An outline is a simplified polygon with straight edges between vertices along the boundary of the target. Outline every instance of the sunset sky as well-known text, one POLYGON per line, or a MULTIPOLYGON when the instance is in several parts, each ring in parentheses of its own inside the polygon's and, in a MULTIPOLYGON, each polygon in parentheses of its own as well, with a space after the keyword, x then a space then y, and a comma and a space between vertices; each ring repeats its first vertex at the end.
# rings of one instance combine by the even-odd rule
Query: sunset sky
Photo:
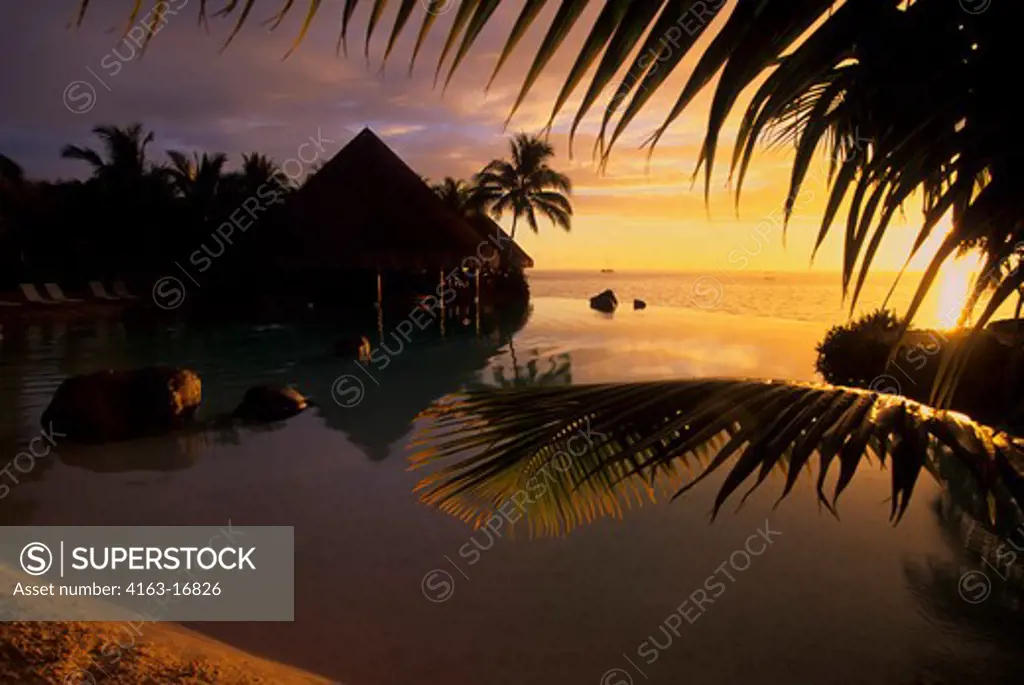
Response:
MULTIPOLYGON (((236 163, 243 151, 259 150, 281 160, 294 156, 299 145, 318 133, 337 142, 326 146, 330 154, 369 125, 418 172, 435 180, 447 175, 467 177, 508 148, 502 125, 556 4, 551 2, 489 92, 483 90, 521 2, 504 2, 444 94, 433 86, 434 67, 453 13, 440 17, 411 78, 406 75, 409 56, 423 10, 419 7, 382 75, 381 58, 397 3, 391 3, 371 44, 369 67, 362 54, 368 2, 354 18, 348 58, 334 56, 342 0, 326 0, 305 43, 287 62, 281 59, 298 31, 305 2, 271 35, 260 22, 278 9, 280 2, 257 2, 252 19, 225 53, 218 53, 232 23, 212 18, 209 34, 197 27, 197 0, 170 19, 143 58, 120 39, 131 3, 120 0, 94 0, 81 30, 67 29, 78 0, 53 0, 0 9, 0 37, 9 67, 0 73, 4 104, 0 112, 0 151, 18 161, 32 177, 81 176, 89 171, 83 164, 58 158, 64 143, 94 144, 89 131, 96 124, 141 122, 157 133, 151 157, 162 158, 165 149, 225 151, 236 163), (95 90, 95 104, 86 113, 73 112, 89 89, 95 90), (65 91, 75 98, 66 107, 65 91)), ((539 237, 520 230, 521 241, 542 268, 589 268, 751 271, 806 270, 826 194, 823 164, 808 180, 784 248, 779 217, 789 178, 789 150, 763 150, 755 159, 737 219, 725 180, 735 120, 727 129, 711 189, 711 208, 705 208, 700 181, 691 190, 690 179, 702 137, 710 89, 672 127, 649 160, 639 145, 662 120, 694 65, 691 57, 674 74, 618 146, 605 173, 599 175, 589 155, 604 104, 587 118, 569 159, 567 131, 582 87, 556 121, 551 139, 558 155, 556 165, 574 179, 576 215, 570 235, 543 223, 539 237)), ((582 18, 508 130, 540 131, 597 6, 582 18)), ((894 226, 876 261, 878 270, 898 270, 921 218, 918 206, 909 205, 905 219, 894 226)), ((841 239, 838 230, 820 251, 815 270, 839 268, 841 239)))

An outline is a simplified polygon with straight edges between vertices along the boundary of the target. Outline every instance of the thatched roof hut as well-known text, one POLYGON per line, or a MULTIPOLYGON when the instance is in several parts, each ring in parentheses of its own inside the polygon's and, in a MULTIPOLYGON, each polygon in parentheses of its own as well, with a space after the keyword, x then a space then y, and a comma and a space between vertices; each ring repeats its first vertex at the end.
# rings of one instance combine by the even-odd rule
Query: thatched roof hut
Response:
POLYGON ((308 180, 289 202, 289 221, 294 230, 293 261, 304 267, 347 269, 416 270, 456 267, 467 257, 476 254, 483 238, 479 230, 446 207, 415 172, 367 127, 308 180))

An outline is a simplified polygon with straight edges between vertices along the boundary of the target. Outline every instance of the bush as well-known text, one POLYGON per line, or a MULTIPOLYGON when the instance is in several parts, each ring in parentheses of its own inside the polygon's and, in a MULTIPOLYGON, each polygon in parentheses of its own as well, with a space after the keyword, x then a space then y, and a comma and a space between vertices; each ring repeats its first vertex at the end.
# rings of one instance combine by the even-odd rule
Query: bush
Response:
POLYGON ((832 327, 817 346, 816 369, 828 383, 859 387, 865 387, 876 377, 884 372, 887 360, 901 323, 894 311, 880 308, 863 316, 855 321, 832 327))

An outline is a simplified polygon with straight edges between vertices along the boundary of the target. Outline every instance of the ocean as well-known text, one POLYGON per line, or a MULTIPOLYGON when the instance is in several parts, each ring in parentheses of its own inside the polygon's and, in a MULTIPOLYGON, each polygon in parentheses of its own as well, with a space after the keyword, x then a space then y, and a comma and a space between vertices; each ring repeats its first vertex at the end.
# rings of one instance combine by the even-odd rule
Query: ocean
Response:
MULTIPOLYGON (((618 271, 604 274, 598 270, 584 271, 536 270, 529 273, 532 296, 586 299, 608 288, 615 292, 621 307, 632 307, 632 299, 642 299, 651 307, 677 307, 737 315, 812 322, 830 325, 847 321, 849 314, 849 299, 843 299, 841 276, 838 272, 740 272, 733 271, 679 272, 618 271)), ((917 326, 949 328, 955 325, 967 292, 971 276, 969 267, 955 261, 951 267, 943 271, 915 319, 917 326)), ((897 274, 880 272, 871 275, 866 282, 855 311, 858 315, 882 306, 897 274)), ((919 281, 920 273, 907 273, 901 280, 888 305, 900 314, 906 311, 919 281)), ((1011 316, 1014 303, 1008 303, 1000 309, 1000 315, 1011 316)))

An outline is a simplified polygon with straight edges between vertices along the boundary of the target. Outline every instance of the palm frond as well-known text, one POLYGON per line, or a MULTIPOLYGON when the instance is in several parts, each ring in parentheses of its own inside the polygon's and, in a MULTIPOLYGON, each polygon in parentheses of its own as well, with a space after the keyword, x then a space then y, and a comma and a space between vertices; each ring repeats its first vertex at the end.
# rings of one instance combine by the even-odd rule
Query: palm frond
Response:
POLYGON ((227 48, 246 22, 255 3, 255 0, 246 0, 244 7, 239 16, 234 28, 229 35, 221 49, 223 50, 227 48))
POLYGON ((276 29, 284 19, 290 10, 295 0, 285 0, 284 4, 277 14, 271 17, 264 22, 265 25, 269 25, 271 31, 276 29))
POLYGON ((287 59, 301 44, 307 34, 310 27, 322 4, 322 0, 310 0, 308 10, 301 27, 298 35, 292 45, 282 59, 287 59))
POLYGON ((444 84, 446 90, 453 76, 488 21, 498 6, 499 0, 483 0, 478 3, 466 29, 462 42, 453 60, 444 84))
POLYGON ((418 0, 403 0, 398 12, 382 61, 382 68, 391 54, 399 36, 404 29, 406 24, 411 16, 414 9, 418 3, 418 0))
POLYGON ((61 150, 61 157, 67 159, 75 159, 85 161, 91 165, 94 169, 98 169, 102 167, 104 163, 100 155, 94 150, 73 145, 65 145, 61 150))
POLYGON ((535 533, 560 533, 600 516, 618 516, 635 503, 663 496, 679 497, 717 471, 725 474, 711 512, 713 518, 742 485, 750 486, 742 500, 762 485, 771 471, 782 470, 787 477, 779 501, 788 496, 799 475, 814 463, 817 467, 816 493, 820 504, 835 512, 841 493, 870 460, 888 468, 892 474, 890 519, 897 523, 906 511, 920 475, 939 453, 952 455, 968 469, 984 492, 1024 505, 1024 454, 1021 442, 954 412, 938 411, 901 397, 829 385, 712 379, 531 388, 491 391, 473 390, 437 403, 424 414, 430 422, 414 442, 413 468, 432 467, 433 471, 416 486, 423 501, 479 526, 517 493, 528 493, 530 504, 524 508, 528 527, 535 533), (831 466, 838 465, 833 485, 827 487, 831 466))
POLYGON ((485 88, 488 90, 493 83, 504 64, 514 51, 519 42, 545 5, 548 0, 526 0, 524 6, 512 28, 509 36, 485 88))

